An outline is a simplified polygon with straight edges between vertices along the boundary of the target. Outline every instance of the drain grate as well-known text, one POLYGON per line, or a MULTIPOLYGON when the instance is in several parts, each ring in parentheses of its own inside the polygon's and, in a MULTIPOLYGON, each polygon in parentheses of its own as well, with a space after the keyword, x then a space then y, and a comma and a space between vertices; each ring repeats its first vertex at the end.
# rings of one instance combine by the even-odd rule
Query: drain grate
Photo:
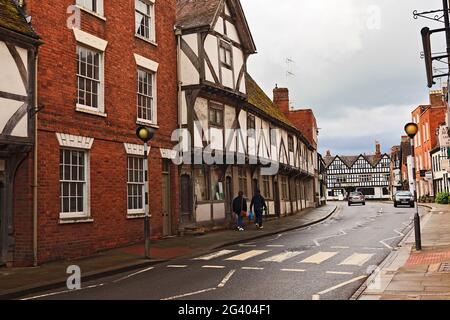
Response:
POLYGON ((441 273, 450 273, 450 263, 445 263, 441 264, 439 271, 441 273))

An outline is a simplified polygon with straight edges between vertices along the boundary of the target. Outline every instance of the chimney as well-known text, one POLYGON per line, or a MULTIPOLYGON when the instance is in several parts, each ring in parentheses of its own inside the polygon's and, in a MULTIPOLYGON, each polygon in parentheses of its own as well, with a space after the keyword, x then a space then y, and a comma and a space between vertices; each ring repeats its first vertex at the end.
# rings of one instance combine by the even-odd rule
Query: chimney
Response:
POLYGON ((326 152, 326 157, 331 157, 332 155, 331 156, 331 152, 332 151, 328 150, 326 152))
POLYGON ((441 90, 431 90, 430 93, 430 103, 432 107, 437 107, 442 106, 444 105, 443 96, 443 91, 441 90))
POLYGON ((278 86, 277 85, 273 91, 273 103, 278 107, 281 112, 288 116, 289 112, 289 90, 286 88, 278 88, 278 86))
POLYGON ((376 142, 376 156, 377 160, 380 160, 381 158, 381 146, 379 142, 376 142))

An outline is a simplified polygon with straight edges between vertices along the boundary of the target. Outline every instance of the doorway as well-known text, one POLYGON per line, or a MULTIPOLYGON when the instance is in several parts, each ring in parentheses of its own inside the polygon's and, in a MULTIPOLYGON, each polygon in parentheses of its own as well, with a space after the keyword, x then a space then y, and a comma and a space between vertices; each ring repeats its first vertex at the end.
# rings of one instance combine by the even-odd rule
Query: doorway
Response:
POLYGON ((280 197, 278 181, 274 181, 274 191, 275 209, 275 215, 279 217, 281 214, 281 208, 280 197))
POLYGON ((181 176, 181 185, 180 189, 181 193, 180 195, 181 201, 181 224, 183 224, 190 223, 192 219, 192 199, 191 178, 189 175, 185 174, 181 176))
POLYGON ((226 184, 225 189, 226 187, 225 194, 226 214, 228 217, 232 217, 232 210, 233 190, 233 183, 232 178, 228 176, 227 178, 226 176, 226 184))
POLYGON ((170 198, 171 200, 170 176, 170 165, 169 161, 165 160, 163 161, 162 176, 162 185, 163 203, 162 207, 163 219, 163 237, 172 236, 171 217, 171 203, 170 198))

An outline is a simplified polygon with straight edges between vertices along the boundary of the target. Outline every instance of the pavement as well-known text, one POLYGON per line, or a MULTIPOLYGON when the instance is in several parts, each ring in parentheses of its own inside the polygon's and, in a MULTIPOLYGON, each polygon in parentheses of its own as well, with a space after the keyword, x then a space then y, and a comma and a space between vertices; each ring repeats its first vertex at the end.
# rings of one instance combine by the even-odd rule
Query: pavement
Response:
POLYGON ((413 229, 400 244, 360 289, 355 295, 353 299, 366 300, 450 300, 450 205, 427 204, 430 210, 422 219, 421 229, 422 235, 422 251, 415 250, 415 238, 413 229))
POLYGON ((107 251, 88 258, 74 261, 59 261, 50 263, 34 268, 0 268, 0 299, 12 299, 39 292, 65 286, 68 275, 66 271, 69 266, 76 265, 82 270, 83 281, 89 281, 148 267, 179 259, 187 259, 225 247, 259 239, 273 235, 314 225, 324 221, 331 217, 338 207, 330 204, 317 209, 307 209, 296 215, 284 217, 279 219, 270 219, 264 223, 264 230, 256 230, 253 225, 249 226, 248 230, 244 232, 239 232, 231 230, 212 232, 199 236, 193 236, 175 237, 156 241, 152 241, 150 253, 152 260, 143 259, 144 253, 144 248, 143 244, 107 251))

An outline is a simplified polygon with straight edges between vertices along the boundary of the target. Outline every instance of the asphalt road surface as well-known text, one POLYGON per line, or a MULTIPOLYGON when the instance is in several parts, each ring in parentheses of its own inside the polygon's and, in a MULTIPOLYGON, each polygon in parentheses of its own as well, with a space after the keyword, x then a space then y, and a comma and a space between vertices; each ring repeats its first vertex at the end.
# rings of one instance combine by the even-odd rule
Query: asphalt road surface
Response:
POLYGON ((69 292, 66 287, 26 298, 26 299, 89 300, 109 299, 158 300, 316 300, 347 300, 354 294, 367 278, 398 244, 412 227, 414 208, 395 208, 391 205, 377 202, 368 202, 366 206, 349 206, 341 202, 336 212, 329 220, 311 227, 269 237, 248 243, 227 247, 195 259, 174 261, 135 272, 117 275, 87 283, 82 283, 82 289, 69 292))

